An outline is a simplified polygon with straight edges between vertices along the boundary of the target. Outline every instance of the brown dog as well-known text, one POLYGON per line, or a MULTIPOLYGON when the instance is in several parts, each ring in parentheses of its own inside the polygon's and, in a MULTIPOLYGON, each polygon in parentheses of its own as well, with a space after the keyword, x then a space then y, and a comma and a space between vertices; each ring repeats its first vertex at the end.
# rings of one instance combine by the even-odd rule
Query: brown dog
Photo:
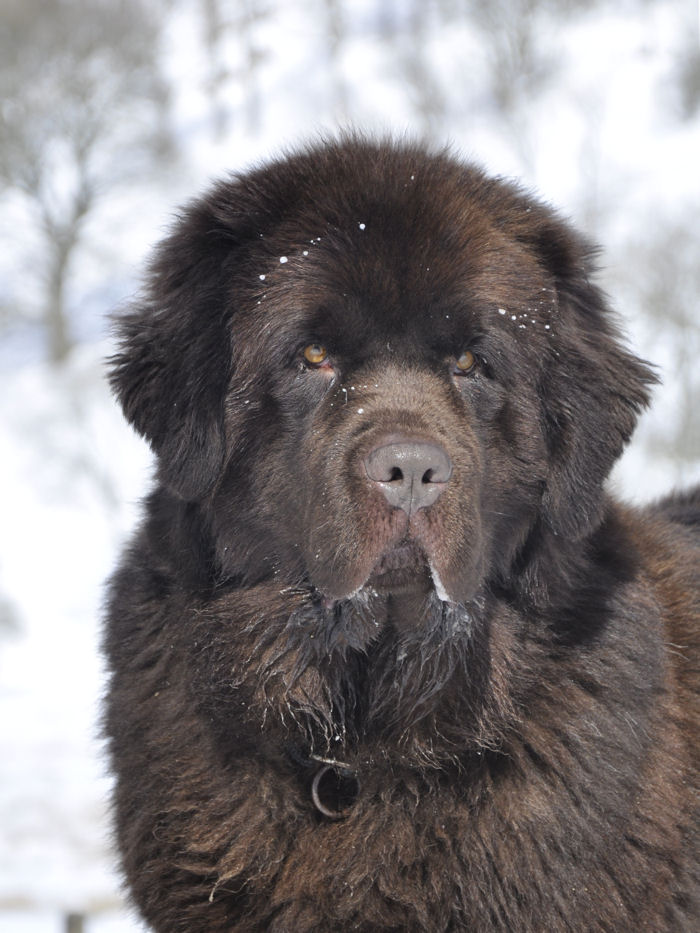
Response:
POLYGON ((621 346, 600 292, 591 282, 590 249, 552 212, 510 184, 423 148, 347 140, 314 148, 223 183, 189 207, 154 257, 146 297, 117 322, 121 341, 111 378, 127 417, 152 444, 159 470, 143 524, 111 583, 106 649, 112 674, 105 722, 116 777, 116 824, 125 873, 136 905, 156 931, 447 931, 692 933, 700 923, 696 810, 700 491, 637 512, 608 499, 602 486, 647 400, 651 371, 621 346))

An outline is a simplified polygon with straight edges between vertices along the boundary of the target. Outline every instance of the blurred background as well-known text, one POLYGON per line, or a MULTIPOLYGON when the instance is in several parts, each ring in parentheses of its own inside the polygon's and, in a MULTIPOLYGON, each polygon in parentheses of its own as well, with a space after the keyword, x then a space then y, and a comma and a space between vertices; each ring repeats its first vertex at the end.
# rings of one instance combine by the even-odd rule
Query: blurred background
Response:
POLYGON ((321 133, 348 126, 447 143, 497 174, 519 177, 602 244, 601 277, 636 351, 659 367, 663 382, 612 482, 626 498, 639 502, 700 475, 700 234, 700 66, 697 0, 0 0, 0 931, 6 933, 137 931, 142 928, 122 903, 109 833, 108 794, 98 720, 104 677, 98 650, 102 584, 135 520, 151 472, 148 451, 123 423, 104 383, 104 361, 110 351, 107 315, 137 289, 147 249, 165 232, 178 204, 199 192, 223 172, 240 169, 321 133))

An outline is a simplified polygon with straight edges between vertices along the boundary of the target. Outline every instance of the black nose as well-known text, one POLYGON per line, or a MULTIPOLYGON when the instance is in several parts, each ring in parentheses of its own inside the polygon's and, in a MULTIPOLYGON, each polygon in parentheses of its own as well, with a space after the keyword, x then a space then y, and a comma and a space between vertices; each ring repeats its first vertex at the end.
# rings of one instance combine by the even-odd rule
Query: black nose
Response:
POLYGON ((410 515, 433 504, 443 491, 452 474, 452 464, 449 456, 441 445, 428 442, 407 440, 376 447, 365 457, 365 467, 368 477, 378 485, 389 504, 403 510, 410 515))

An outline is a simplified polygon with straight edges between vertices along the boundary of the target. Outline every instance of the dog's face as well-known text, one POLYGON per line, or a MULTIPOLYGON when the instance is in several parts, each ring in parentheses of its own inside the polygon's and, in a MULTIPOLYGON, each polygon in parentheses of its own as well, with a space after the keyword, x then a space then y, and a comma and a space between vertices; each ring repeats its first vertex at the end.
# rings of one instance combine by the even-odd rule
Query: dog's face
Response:
POLYGON ((647 398, 648 369, 617 344, 600 294, 589 281, 589 249, 553 213, 514 188, 441 155, 353 141, 319 148, 226 183, 192 206, 155 258, 149 298, 120 323, 123 345, 112 376, 128 417, 151 442, 158 456, 161 480, 183 498, 203 503, 212 524, 219 575, 252 583, 277 576, 281 585, 309 584, 329 605, 364 590, 399 597, 433 593, 442 601, 466 605, 489 585, 506 580, 536 526, 569 537, 582 536, 598 519, 602 484, 647 398))
POLYGON ((243 349, 235 361, 228 421, 232 459, 214 496, 216 516, 240 495, 240 475, 248 473, 246 499, 260 505, 260 538, 277 565, 310 583, 329 599, 345 598, 365 586, 391 592, 432 587, 455 603, 472 598, 487 572, 504 571, 536 514, 546 481, 547 452, 537 387, 559 313, 553 279, 526 250, 515 246, 504 257, 488 245, 498 234, 490 220, 466 202, 453 222, 435 214, 428 184, 421 198, 419 181, 408 176, 402 190, 387 205, 384 191, 353 190, 342 215, 308 219, 303 213, 284 232, 264 231, 266 247, 251 254, 253 292, 232 324, 233 346, 243 349), (256 434, 255 453, 237 447, 237 439, 256 434))

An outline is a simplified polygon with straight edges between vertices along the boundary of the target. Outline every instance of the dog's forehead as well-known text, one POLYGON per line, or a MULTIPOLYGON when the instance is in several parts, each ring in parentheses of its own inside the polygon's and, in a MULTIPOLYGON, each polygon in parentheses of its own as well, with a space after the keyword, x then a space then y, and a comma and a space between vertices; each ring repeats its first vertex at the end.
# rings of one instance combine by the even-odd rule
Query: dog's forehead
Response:
POLYGON ((447 341, 455 331, 479 330, 485 317, 499 327, 515 319, 524 303, 532 309, 542 302, 543 272, 529 251, 498 227, 498 223, 470 195, 469 188, 447 203, 436 196, 437 186, 434 182, 422 188, 417 179, 413 191, 377 186, 372 192, 355 188, 321 198, 320 203, 302 205, 274 229, 258 239, 250 261, 248 278, 253 287, 252 311, 259 322, 258 310, 270 309, 280 330, 303 331, 316 335, 345 334, 354 343, 366 332, 381 340, 403 335, 420 339, 444 336, 447 341))

